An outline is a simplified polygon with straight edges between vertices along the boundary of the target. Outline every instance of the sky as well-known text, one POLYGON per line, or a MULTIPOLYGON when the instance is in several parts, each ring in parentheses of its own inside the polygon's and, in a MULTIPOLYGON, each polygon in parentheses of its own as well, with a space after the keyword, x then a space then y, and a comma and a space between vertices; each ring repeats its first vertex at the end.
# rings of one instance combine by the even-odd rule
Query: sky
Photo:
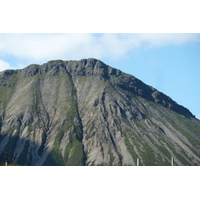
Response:
POLYGON ((196 33, 192 34, 176 33, 168 34, 138 33, 105 33, 95 34, 91 33, 63 34, 53 33, 29 34, 9 33, 11 34, 0 33, 0 71, 8 69, 20 69, 32 64, 42 64, 51 60, 59 59, 66 60, 79 60, 85 58, 96 58, 101 60, 105 63, 124 72, 132 75, 169 96, 179 104, 189 109, 196 117, 200 118, 200 94, 199 89, 200 81, 199 77, 200 73, 200 34, 196 33))

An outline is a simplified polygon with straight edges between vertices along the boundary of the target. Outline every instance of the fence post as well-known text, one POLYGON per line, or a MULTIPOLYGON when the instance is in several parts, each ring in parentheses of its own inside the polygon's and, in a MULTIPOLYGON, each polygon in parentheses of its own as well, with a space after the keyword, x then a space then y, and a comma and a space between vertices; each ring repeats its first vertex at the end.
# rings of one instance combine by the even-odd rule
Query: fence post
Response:
POLYGON ((139 166, 139 158, 137 158, 137 166, 139 166))

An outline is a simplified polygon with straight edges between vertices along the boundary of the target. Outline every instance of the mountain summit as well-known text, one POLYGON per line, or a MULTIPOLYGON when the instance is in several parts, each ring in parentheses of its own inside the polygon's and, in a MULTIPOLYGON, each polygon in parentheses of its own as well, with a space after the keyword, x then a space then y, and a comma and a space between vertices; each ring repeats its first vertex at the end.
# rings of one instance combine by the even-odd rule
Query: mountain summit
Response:
POLYGON ((32 65, 20 70, 7 70, 0 73, 0 160, 2 160, 6 152, 11 156, 17 153, 15 163, 21 165, 71 165, 75 166, 82 165, 136 165, 137 159, 140 158, 140 165, 171 165, 171 157, 174 157, 174 165, 200 165, 200 123, 189 110, 178 104, 169 97, 154 88, 147 85, 133 76, 111 67, 96 59, 84 59, 79 61, 67 61, 57 60, 48 62, 42 65, 32 65))

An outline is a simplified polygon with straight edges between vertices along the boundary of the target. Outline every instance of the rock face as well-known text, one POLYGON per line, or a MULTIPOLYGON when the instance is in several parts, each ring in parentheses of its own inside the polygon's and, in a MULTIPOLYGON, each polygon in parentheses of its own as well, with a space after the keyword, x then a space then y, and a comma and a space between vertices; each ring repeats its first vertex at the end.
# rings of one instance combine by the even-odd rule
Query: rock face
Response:
POLYGON ((132 76, 110 67, 98 60, 94 59, 84 59, 80 61, 51 61, 42 65, 31 65, 24 69, 20 70, 8 70, 0 73, 0 160, 4 159, 5 152, 8 152, 10 157, 17 152, 15 163, 21 165, 71 165, 75 166, 82 165, 136 165, 137 158, 140 158, 140 165, 170 165, 171 157, 174 157, 174 165, 200 165, 200 121, 195 118, 189 110, 179 105, 167 96, 132 76))

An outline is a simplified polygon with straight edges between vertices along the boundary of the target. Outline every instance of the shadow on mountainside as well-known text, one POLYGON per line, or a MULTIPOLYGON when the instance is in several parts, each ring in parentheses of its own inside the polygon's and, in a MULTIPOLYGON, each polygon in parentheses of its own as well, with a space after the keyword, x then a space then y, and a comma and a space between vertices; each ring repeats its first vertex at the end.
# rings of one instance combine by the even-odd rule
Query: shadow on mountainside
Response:
POLYGON ((38 150, 38 160, 40 155, 39 150, 40 149, 39 147, 35 142, 31 142, 29 139, 20 137, 19 135, 12 136, 6 135, 0 135, 0 158, 1 161, 5 161, 5 156, 7 151, 8 155, 8 159, 10 160, 13 156, 13 155, 17 153, 17 155, 13 163, 13 164, 18 165, 27 166, 34 165, 33 154, 34 154, 34 150, 38 150))
MULTIPOLYGON (((68 165, 73 166, 78 166, 85 165, 85 159, 86 159, 85 155, 82 155, 82 157, 78 156, 73 156, 73 158, 68 158, 64 157, 61 153, 62 152, 57 149, 56 144, 55 144, 53 150, 49 151, 45 148, 44 143, 40 146, 34 142, 27 138, 23 138, 17 135, 18 136, 14 136, 4 135, 0 134, 0 165, 5 165, 5 160, 6 152, 9 162, 17 152, 17 155, 15 159, 12 163, 13 165, 26 166, 64 166, 68 165)), ((74 146, 78 146, 77 145, 76 141, 72 146, 68 145, 68 149, 69 153, 72 148, 74 148, 75 150, 74 146), (71 148, 70 150, 69 147, 71 147, 71 148)), ((76 151, 82 152, 82 146, 79 145, 76 151)), ((57 141, 54 142, 56 143, 57 141)))

